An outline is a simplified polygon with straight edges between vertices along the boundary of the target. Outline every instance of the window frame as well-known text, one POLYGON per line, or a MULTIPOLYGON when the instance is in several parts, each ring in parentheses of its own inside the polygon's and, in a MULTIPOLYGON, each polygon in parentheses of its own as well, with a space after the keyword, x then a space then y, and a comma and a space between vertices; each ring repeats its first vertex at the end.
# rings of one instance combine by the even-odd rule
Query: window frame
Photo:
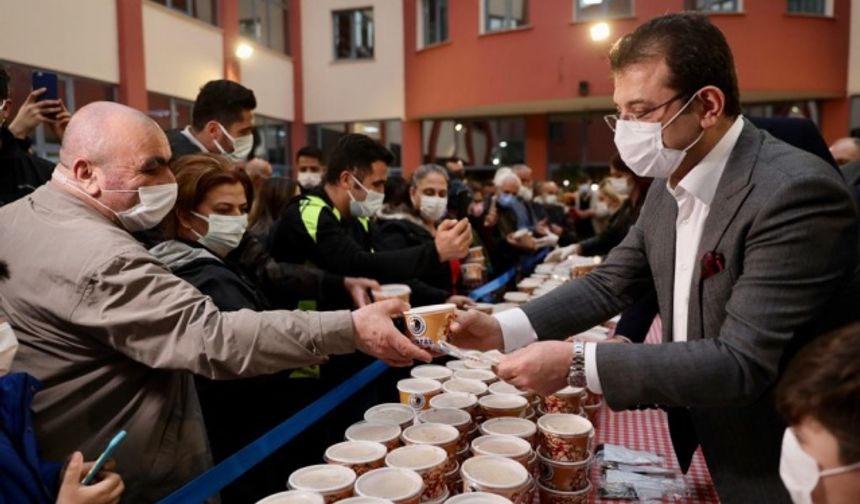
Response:
POLYGON ((743 13, 744 9, 743 0, 702 0, 710 6, 715 3, 720 3, 728 1, 733 2, 736 7, 732 10, 697 9, 695 6, 697 0, 685 0, 685 10, 686 10, 708 14, 728 14, 743 13))
POLYGON ((224 0, 208 0, 212 2, 212 20, 210 21, 197 16, 195 12, 196 10, 196 0, 184 0, 186 3, 185 7, 175 6, 174 3, 177 0, 150 0, 155 3, 167 8, 174 12, 180 13, 211 26, 217 27, 221 27, 220 10, 220 2, 224 0))
MULTIPOLYGON (((531 26, 530 11, 530 7, 529 0, 522 0, 524 7, 524 21, 522 25, 514 26, 508 26, 496 29, 490 29, 489 23, 490 19, 489 14, 489 2, 492 0, 481 0, 480 4, 481 10, 481 34, 493 34, 525 29, 531 26)), ((503 24, 510 24, 513 19, 513 4, 514 0, 505 0, 505 16, 503 24)))
POLYGON ((262 32, 259 36, 255 33, 248 33, 243 29, 242 22, 242 18, 239 19, 241 36, 253 41, 262 46, 275 52, 291 56, 290 31, 291 30, 290 23, 291 14, 288 0, 250 0, 251 10, 251 20, 260 19, 260 27, 262 32), (282 27, 283 39, 283 49, 274 46, 272 24, 273 13, 277 14, 284 17, 282 27), (265 6, 263 11, 258 18, 257 9, 260 4, 265 6))
MULTIPOLYGON (((792 0, 786 0, 786 14, 796 16, 807 16, 821 18, 832 18, 834 15, 834 4, 833 0, 813 0, 816 1, 821 1, 823 8, 823 12, 821 13, 805 11, 793 11, 788 8, 792 0)), ((810 0, 797 0, 803 3, 810 0)))
POLYGON ((375 21, 373 14, 374 9, 371 4, 370 6, 348 8, 331 10, 332 34, 332 49, 333 61, 339 62, 358 61, 371 61, 376 59, 376 49, 375 38, 376 34, 375 21), (358 56, 358 47, 355 43, 356 23, 355 13, 370 11, 370 16, 363 15, 363 19, 370 19, 370 56, 358 56), (351 34, 350 41, 350 55, 346 57, 339 57, 338 52, 339 28, 337 16, 350 13, 351 34))
POLYGON ((594 17, 582 17, 580 13, 580 0, 572 0, 573 4, 573 12, 574 22, 590 22, 615 19, 635 18, 636 14, 636 0, 629 0, 630 4, 630 9, 629 13, 623 14, 612 14, 608 13, 608 2, 612 0, 604 0, 600 3, 603 7, 603 12, 601 15, 594 17))
POLYGON ((449 4, 448 0, 418 0, 419 4, 418 9, 421 21, 420 25, 421 31, 418 46, 420 48, 426 48, 446 43, 450 40, 449 21, 449 4), (435 34, 438 37, 432 41, 428 41, 428 18, 429 10, 428 5, 430 1, 435 2, 435 12, 437 23, 435 34), (442 6, 444 2, 444 16, 442 16, 442 6), (442 28, 444 23, 444 30, 442 28), (444 38, 442 36, 444 31, 444 38))

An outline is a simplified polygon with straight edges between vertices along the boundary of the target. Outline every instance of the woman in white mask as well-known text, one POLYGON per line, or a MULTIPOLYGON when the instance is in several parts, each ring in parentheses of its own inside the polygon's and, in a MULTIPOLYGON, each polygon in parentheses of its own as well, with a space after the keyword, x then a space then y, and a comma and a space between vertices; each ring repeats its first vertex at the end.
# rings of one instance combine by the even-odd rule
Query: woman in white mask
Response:
POLYGON ((784 435, 779 470, 782 480, 795 504, 847 504, 860 502, 860 323, 856 322, 813 340, 789 364, 776 391, 776 406, 788 425, 784 435))
MULTIPOLYGON (((436 165, 422 165, 413 174, 409 185, 403 180, 389 179, 386 194, 386 205, 378 217, 378 230, 374 245, 377 250, 396 250, 411 247, 435 240, 437 224, 447 216, 448 188, 448 176, 445 169, 436 165)), ((412 288, 411 303, 415 306, 443 303, 447 302, 456 304, 461 308, 474 304, 469 298, 455 294, 459 270, 458 261, 449 261, 440 263, 430 271, 416 279, 406 282, 412 288)))

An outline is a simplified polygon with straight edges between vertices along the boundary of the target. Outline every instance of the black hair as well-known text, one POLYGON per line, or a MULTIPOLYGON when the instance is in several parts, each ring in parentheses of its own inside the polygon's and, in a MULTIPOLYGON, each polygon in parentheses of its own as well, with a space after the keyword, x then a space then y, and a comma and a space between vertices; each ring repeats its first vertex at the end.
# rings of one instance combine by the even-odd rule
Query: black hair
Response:
POLYGON ((324 178, 325 183, 336 184, 341 173, 355 169, 355 177, 360 179, 370 174, 372 162, 381 161, 389 165, 393 162, 393 155, 388 149, 376 141, 365 135, 353 133, 345 135, 338 140, 331 152, 324 178))
POLYGON ((636 63, 657 58, 664 58, 670 71, 668 86, 687 98, 705 86, 715 86, 725 94, 725 115, 735 117, 741 113, 740 98, 735 67, 731 50, 722 32, 703 14, 686 12, 669 14, 654 18, 639 26, 635 31, 624 36, 615 43, 609 54, 610 64, 613 72, 618 72, 636 63))
POLYGON ((298 161, 300 156, 310 157, 318 160, 322 165, 323 161, 323 154, 322 150, 317 147, 313 146, 305 146, 300 148, 296 154, 295 160, 298 161))
POLYGON ((8 267, 6 262, 0 261, 0 280, 5 280, 9 278, 9 272, 8 267))
POLYGON ((9 85, 10 77, 8 73, 4 68, 0 67, 0 100, 4 100, 8 98, 9 94, 9 85))
POLYGON ((253 110, 258 106, 253 91, 235 82, 222 79, 207 82, 201 89, 195 101, 192 111, 192 125, 195 130, 202 130, 208 122, 213 120, 217 121, 227 128, 241 119, 242 112, 246 110, 253 110))

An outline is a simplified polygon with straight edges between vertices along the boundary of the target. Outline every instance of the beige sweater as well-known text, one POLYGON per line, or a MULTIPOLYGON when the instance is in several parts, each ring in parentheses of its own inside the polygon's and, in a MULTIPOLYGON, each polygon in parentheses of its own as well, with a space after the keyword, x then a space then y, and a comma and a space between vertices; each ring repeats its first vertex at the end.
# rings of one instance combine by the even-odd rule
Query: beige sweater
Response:
POLYGON ((21 343, 13 368, 33 375, 45 385, 34 401, 36 428, 44 457, 61 461, 75 450, 82 450, 87 460, 95 459, 116 431, 127 429, 129 435, 115 456, 127 487, 124 502, 150 502, 160 499, 211 465, 206 435, 191 373, 219 380, 263 374, 320 363, 329 355, 354 352, 353 327, 349 312, 220 312, 210 299, 169 271, 129 234, 83 202, 49 183, 28 197, 0 209, 0 258, 9 263, 10 279, 0 283, 0 308, 7 313, 21 343))

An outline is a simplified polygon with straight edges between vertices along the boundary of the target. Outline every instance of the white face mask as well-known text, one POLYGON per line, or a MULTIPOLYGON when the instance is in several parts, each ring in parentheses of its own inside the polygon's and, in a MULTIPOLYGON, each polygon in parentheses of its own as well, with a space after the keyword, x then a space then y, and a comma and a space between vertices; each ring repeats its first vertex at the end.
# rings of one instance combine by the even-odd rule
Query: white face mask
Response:
POLYGON ((610 185, 614 191, 620 195, 624 196, 628 196, 631 191, 630 185, 625 177, 610 177, 609 179, 610 185))
POLYGON ((447 211, 448 197, 428 196, 421 195, 420 198, 419 212, 422 218, 426 220, 434 223, 442 219, 445 215, 447 211))
POLYGON ((556 205, 558 202, 558 196, 554 194, 551 194, 544 196, 544 203, 548 205, 556 205))
POLYGON ((297 176, 297 180, 300 186, 305 189, 311 189, 321 184, 322 178, 320 172, 300 172, 297 176))
POLYGON ((607 203, 602 201, 596 202, 595 211, 595 215, 599 217, 604 217, 609 216, 611 212, 607 203))
POLYGON ((190 212, 195 216, 207 222, 208 224, 208 230, 205 236, 200 234, 192 228, 192 232, 198 237, 198 242, 210 250, 221 256, 225 256, 239 245, 245 233, 247 226, 247 215, 235 216, 212 214, 208 217, 196 212, 190 212))
POLYGON ((518 196, 522 199, 527 202, 533 200, 533 189, 529 187, 525 186, 521 186, 518 192, 518 196))
POLYGON ((812 493, 821 478, 846 473, 860 469, 860 463, 826 470, 820 470, 817 461, 803 450, 792 430, 787 427, 783 439, 779 470, 781 478, 795 504, 812 504, 812 493))
POLYGON ((114 214, 124 229, 130 232, 136 232, 150 229, 159 224, 172 209, 177 198, 178 188, 177 184, 173 183, 149 186, 143 186, 135 190, 116 190, 100 189, 106 193, 137 193, 140 201, 129 209, 118 212, 88 194, 64 174, 55 169, 52 178, 63 184, 75 189, 96 203, 114 214))
POLYGON ((225 136, 230 140, 233 145, 233 151, 228 153, 217 141, 213 141, 220 153, 235 162, 246 161, 253 147, 253 134, 249 134, 234 138, 227 130, 224 126, 219 123, 219 126, 225 136))
POLYGON ((11 370, 11 365, 18 348, 18 342, 13 330, 8 322, 3 322, 0 326, 0 377, 6 374, 11 370))
POLYGON ((384 193, 370 190, 364 187, 359 180, 352 176, 353 179, 358 186, 366 192, 366 196, 365 200, 361 201, 356 200, 351 191, 349 191, 350 200, 350 212, 353 217, 371 217, 375 215, 382 209, 384 201, 384 193))
POLYGON ((704 134, 704 129, 691 144, 682 150, 668 148, 663 144, 662 131, 670 125, 693 101, 698 95, 694 94, 676 114, 664 125, 658 122, 642 122, 634 120, 618 120, 615 127, 614 141, 620 156, 633 172, 641 177, 668 178, 682 162, 688 150, 697 144, 704 134))

